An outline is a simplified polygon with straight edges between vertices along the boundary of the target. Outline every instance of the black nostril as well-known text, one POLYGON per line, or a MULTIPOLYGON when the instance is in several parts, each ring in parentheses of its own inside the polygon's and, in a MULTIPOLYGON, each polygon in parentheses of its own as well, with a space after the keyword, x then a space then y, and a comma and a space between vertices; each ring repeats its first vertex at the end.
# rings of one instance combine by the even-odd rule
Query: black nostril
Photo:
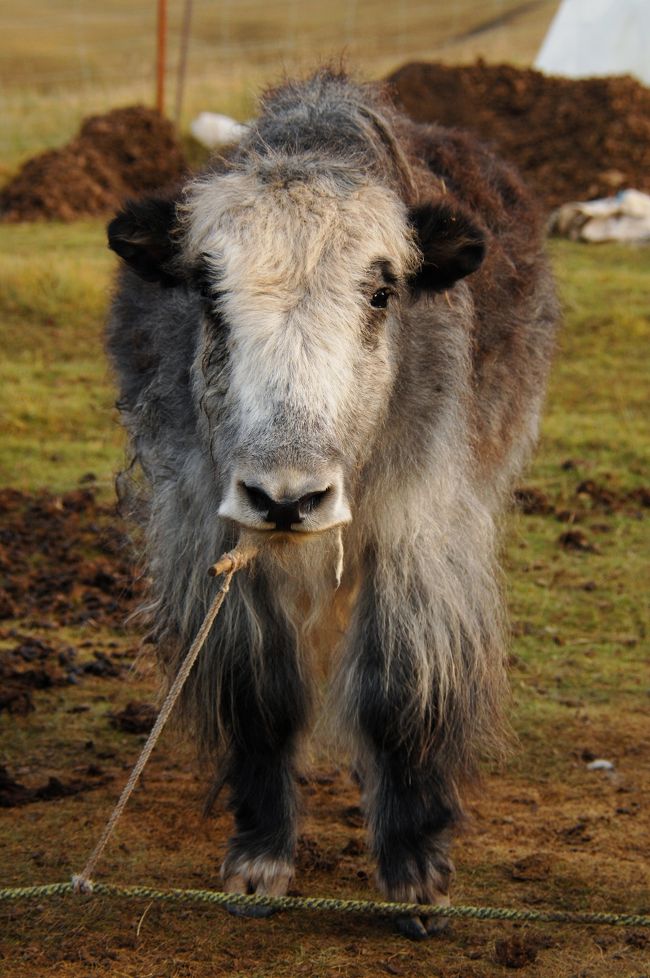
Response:
POLYGON ((299 509, 302 515, 306 515, 314 511, 320 504, 329 492, 329 486, 324 490, 310 493, 303 496, 298 500, 299 509))
POLYGON ((262 513, 266 513, 275 505, 274 500, 263 491, 257 487, 241 483, 248 497, 249 501, 255 509, 262 513))
POLYGON ((300 511, 298 500, 286 502, 274 503, 269 509, 266 518, 268 522, 275 523, 276 529, 290 531, 293 524, 298 524, 303 522, 303 518, 300 511))
POLYGON ((255 510, 264 516, 266 522, 275 524, 276 528, 287 531, 291 529, 292 524, 301 523, 303 518, 300 509, 300 500, 293 500, 278 502, 258 487, 241 483, 249 501, 255 510))
POLYGON ((241 482, 241 486, 244 490, 252 507, 259 513, 264 515, 266 522, 275 524, 276 528, 282 530, 290 530, 293 524, 298 524, 303 522, 305 516, 314 511, 329 492, 329 487, 324 490, 306 494, 295 500, 276 501, 261 489, 255 486, 241 482))

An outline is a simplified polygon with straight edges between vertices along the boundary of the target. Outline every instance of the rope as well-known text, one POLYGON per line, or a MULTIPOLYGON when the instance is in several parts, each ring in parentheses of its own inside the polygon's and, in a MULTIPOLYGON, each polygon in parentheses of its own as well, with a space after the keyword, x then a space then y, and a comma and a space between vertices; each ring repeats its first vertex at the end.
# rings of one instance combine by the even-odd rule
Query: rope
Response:
MULTIPOLYGON (((184 904, 201 903, 229 907, 268 907, 280 910, 303 910, 389 917, 411 916, 418 915, 426 917, 469 918, 482 920, 529 921, 584 925, 607 925, 631 927, 650 927, 650 916, 625 913, 542 910, 464 906, 446 906, 330 898, 254 895, 247 895, 196 889, 169 889, 161 890, 144 886, 122 886, 100 883, 92 883, 92 893, 106 896, 184 904)), ((60 896, 78 892, 73 882, 61 882, 36 886, 0 888, 0 902, 60 896)))
POLYGON ((254 542, 244 539, 234 550, 222 556, 209 572, 213 576, 225 574, 224 580, 213 600, 201 626, 170 688, 150 734, 96 846, 81 873, 73 876, 72 883, 75 889, 81 892, 89 892, 93 887, 91 876, 116 825, 171 713, 194 664, 204 644, 212 625, 220 610, 231 583, 234 573, 252 560, 259 548, 254 542))

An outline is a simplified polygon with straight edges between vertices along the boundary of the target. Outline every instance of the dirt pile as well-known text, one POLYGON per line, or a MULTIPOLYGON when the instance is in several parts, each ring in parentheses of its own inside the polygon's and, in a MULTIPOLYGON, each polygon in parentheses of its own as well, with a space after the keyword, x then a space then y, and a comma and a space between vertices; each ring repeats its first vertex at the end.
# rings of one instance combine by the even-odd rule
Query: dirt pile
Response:
POLYGON ((397 102, 417 122, 433 122, 470 129, 518 167, 533 190, 538 193, 550 209, 568 201, 608 196, 625 187, 650 192, 650 89, 628 76, 575 80, 545 76, 539 72, 507 65, 492 66, 480 62, 466 67, 415 62, 403 66, 389 77, 397 102))
POLYGON ((65 782, 54 776, 50 776, 46 782, 38 786, 31 788, 14 779, 5 766, 0 766, 0 808, 14 808, 40 801, 50 801, 68 797, 101 787, 111 781, 113 776, 102 776, 101 771, 94 772, 91 766, 87 770, 88 777, 81 779, 76 778, 65 782))
POLYGON ((104 215, 117 209, 125 198, 153 191, 178 181, 187 168, 187 162, 177 141, 172 124, 157 112, 141 105, 116 109, 106 114, 89 117, 83 122, 78 136, 61 148, 44 152, 28 160, 11 182, 0 191, 0 218, 13 222, 40 219, 55 219, 68 221, 85 216, 104 215))

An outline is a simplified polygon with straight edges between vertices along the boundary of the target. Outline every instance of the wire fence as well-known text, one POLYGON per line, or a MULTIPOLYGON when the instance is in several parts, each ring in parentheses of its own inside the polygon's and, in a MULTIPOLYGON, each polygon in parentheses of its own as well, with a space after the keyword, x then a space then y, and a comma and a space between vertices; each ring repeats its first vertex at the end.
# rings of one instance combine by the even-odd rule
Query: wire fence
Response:
MULTIPOLYGON (((164 109, 184 131, 195 114, 208 109, 244 120, 254 115, 258 90, 288 74, 301 74, 324 62, 343 63, 364 78, 380 78, 409 60, 435 60, 462 63, 481 57, 490 62, 507 61, 521 65, 532 64, 560 0, 394 0, 389 5, 382 0, 314 0, 191 0, 191 14, 185 47, 182 42, 189 0, 166 0, 167 30, 164 62, 164 109), (179 74, 184 49, 186 70, 179 74)), ((34 153, 63 144, 75 134, 82 118, 123 104, 156 104, 162 85, 156 71, 158 0, 5 0, 0 12, 0 184, 34 153)))
MULTIPOLYGON (((526 62, 532 60, 559 0, 395 0, 391 5, 378 0, 283 0, 194 0, 189 36, 188 73, 190 77, 283 67, 289 70, 315 60, 335 58, 343 54, 353 63, 363 64, 418 58, 470 59, 477 56, 526 62)), ((157 5, 155 1, 135 3, 124 0, 105 0, 100 4, 79 0, 8 0, 0 10, 0 83, 5 93, 28 88, 33 90, 72 89, 79 86, 122 84, 127 81, 153 81, 155 57, 157 5)), ((168 0, 168 35, 166 67, 171 74, 177 70, 186 0, 168 0)))

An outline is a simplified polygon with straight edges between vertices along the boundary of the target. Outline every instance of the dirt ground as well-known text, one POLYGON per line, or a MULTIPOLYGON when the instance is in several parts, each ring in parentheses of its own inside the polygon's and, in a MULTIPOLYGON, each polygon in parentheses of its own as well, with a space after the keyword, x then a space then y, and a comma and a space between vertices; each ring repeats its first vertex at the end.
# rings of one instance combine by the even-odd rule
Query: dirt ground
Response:
MULTIPOLYGON (((458 66, 418 62, 408 63, 387 78, 399 104, 418 122, 433 122, 470 129, 516 166, 549 209, 570 201, 606 196, 628 187, 650 191, 650 89, 629 76, 578 80, 546 76, 534 70, 507 65, 490 65, 480 62, 458 66)), ((32 156, 0 192, 0 219, 11 222, 41 219, 70 221, 82 216, 105 215, 118 209, 124 198, 154 191, 178 181, 189 167, 172 124, 153 110, 136 104, 85 119, 77 136, 66 145, 32 156)))
MULTIPOLYGON (((148 655, 138 657, 138 634, 122 622, 139 598, 141 585, 134 585, 123 526, 110 506, 96 502, 90 475, 78 490, 60 497, 6 490, 0 494, 0 645, 0 728, 3 746, 0 774, 0 847, 3 882, 10 885, 64 880, 82 868, 155 716, 155 676, 148 655)), ((0 971, 11 978, 58 976, 188 976, 339 975, 363 978, 384 974, 433 978, 493 978, 516 971, 541 978, 646 978, 650 973, 650 933, 637 929, 457 922, 439 939, 417 946, 394 934, 388 921, 330 914, 287 913, 266 921, 237 919, 218 909, 70 897, 48 901, 0 905, 0 971)), ((577 702, 565 709, 561 729, 542 716, 537 727, 523 733, 516 757, 505 771, 491 771, 470 799, 468 826, 456 845, 455 903, 650 913, 647 858, 650 823, 650 740, 646 711, 626 708, 623 700, 598 719, 577 702), (612 771, 592 771, 587 764, 601 756, 613 761, 612 771)), ((191 746, 166 731, 95 876, 101 880, 158 886, 219 887, 218 868, 231 825, 223 800, 209 819, 200 816, 205 779, 193 764, 191 746)), ((343 759, 316 747, 302 779, 304 814, 293 894, 376 897, 357 792, 343 759)), ((615 511, 640 519, 649 500, 645 489, 618 496, 593 483, 576 485, 575 504, 602 521, 615 511)), ((518 494, 523 519, 567 520, 565 511, 540 490, 530 486, 518 494)), ((586 538, 575 527, 577 510, 556 546, 581 552, 586 538)), ((518 665, 513 658, 513 681, 517 697, 518 665)))

